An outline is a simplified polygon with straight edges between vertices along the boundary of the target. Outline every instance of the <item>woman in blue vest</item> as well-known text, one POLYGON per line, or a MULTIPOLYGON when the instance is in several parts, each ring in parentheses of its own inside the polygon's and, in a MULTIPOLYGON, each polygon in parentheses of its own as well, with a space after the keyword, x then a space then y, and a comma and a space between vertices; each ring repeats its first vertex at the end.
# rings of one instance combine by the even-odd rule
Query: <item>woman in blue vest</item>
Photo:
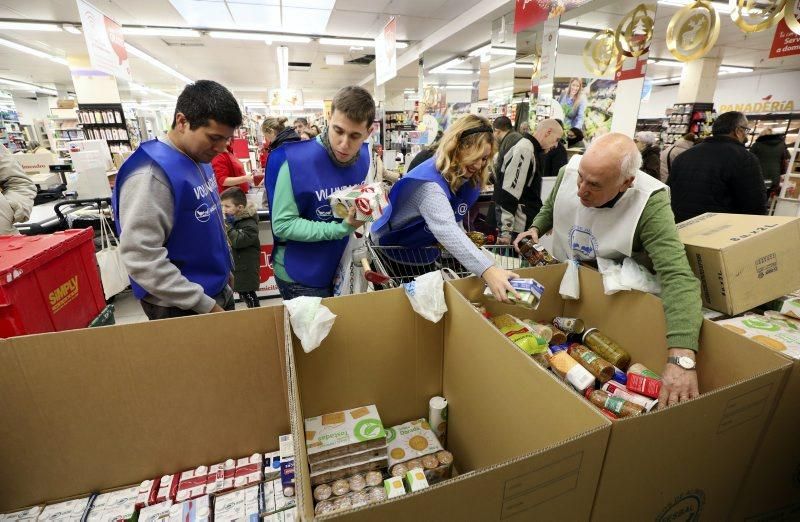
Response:
POLYGON ((393 187, 389 197, 389 205, 382 216, 372 227, 372 239, 380 246, 400 246, 406 249, 386 249, 384 254, 389 257, 389 270, 394 273, 410 273, 402 265, 416 265, 414 272, 431 269, 439 254, 436 249, 425 248, 439 243, 467 269, 483 278, 497 299, 507 301, 506 292, 513 290, 508 280, 519 276, 498 267, 478 249, 466 235, 460 224, 476 201, 489 176, 489 164, 495 152, 495 144, 492 127, 487 119, 474 115, 462 117, 447 129, 434 156, 414 168, 393 187))

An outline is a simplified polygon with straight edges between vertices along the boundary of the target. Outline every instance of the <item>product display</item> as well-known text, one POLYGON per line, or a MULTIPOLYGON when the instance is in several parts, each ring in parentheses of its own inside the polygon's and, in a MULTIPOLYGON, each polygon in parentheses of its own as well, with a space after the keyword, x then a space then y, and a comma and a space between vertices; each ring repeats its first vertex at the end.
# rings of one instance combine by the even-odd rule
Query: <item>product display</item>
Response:
MULTIPOLYGON (((80 522, 89 509, 90 503, 90 498, 83 498, 45 506, 37 518, 33 518, 33 520, 44 521, 51 521, 80 522)), ((21 517, 19 520, 23 520, 21 517)))
POLYGON ((346 218, 351 208, 355 207, 356 211, 355 219, 360 221, 373 222, 379 219, 383 214, 384 210, 388 204, 388 198, 381 183, 371 183, 347 188, 334 192, 329 198, 332 211, 335 216, 342 219, 346 218))
POLYGON ((98 495, 92 503, 88 516, 85 520, 88 522, 106 522, 110 520, 121 522, 135 521, 138 514, 136 503, 138 495, 138 486, 98 495))

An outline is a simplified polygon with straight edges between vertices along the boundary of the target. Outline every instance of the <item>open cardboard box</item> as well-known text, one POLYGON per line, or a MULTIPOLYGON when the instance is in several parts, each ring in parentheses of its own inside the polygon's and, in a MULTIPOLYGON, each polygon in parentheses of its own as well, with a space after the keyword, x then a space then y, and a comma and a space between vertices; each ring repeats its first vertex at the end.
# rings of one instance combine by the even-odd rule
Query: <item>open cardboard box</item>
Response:
MULTIPOLYGON (((414 519, 445 520, 585 520, 589 518, 611 423, 591 406, 498 334, 453 287, 446 285, 445 296, 449 311, 438 324, 430 323, 415 313, 402 289, 323 300, 337 317, 329 335, 317 349, 307 355, 286 328, 290 353, 290 404, 295 445, 296 469, 303 471, 297 485, 299 511, 304 520, 314 519, 314 506, 308 470, 303 420, 318 415, 374 403, 386 428, 427 416, 429 398, 442 394, 449 402, 447 445, 460 476, 417 492, 363 508, 323 517, 363 521, 414 519)), ((556 310, 560 298, 547 296, 541 306, 556 310)))
MULTIPOLYGON (((759 438, 784 385, 790 366, 786 360, 770 350, 709 321, 703 321, 698 358, 698 374, 701 397, 687 403, 641 416, 614 421, 591 519, 603 521, 618 519, 621 512, 628 520, 688 520, 692 514, 710 520, 727 520, 759 438)), ((559 301, 558 306, 542 306, 535 311, 486 300, 487 309, 494 314, 509 313, 546 322, 556 316, 579 317, 590 327, 596 327, 616 341, 631 354, 633 360, 661 373, 666 355, 665 323, 661 299, 638 292, 623 292, 610 296, 604 294, 601 275, 584 267, 580 271, 581 297, 579 301, 559 301)), ((557 296, 564 269, 563 265, 521 270, 522 277, 533 277, 545 285, 547 297, 557 296)), ((454 281, 451 285, 473 301, 483 301, 483 282, 476 278, 454 281)))
POLYGON ((792 367, 789 377, 752 459, 752 464, 737 496, 738 502, 730 520, 800 520, 800 445, 798 441, 800 432, 800 361, 791 358, 792 367))
POLYGON ((0 343, 0 513, 135 484, 163 475, 277 448, 279 435, 289 432, 284 336, 283 307, 264 307, 259 309, 172 320, 11 338, 0 343))

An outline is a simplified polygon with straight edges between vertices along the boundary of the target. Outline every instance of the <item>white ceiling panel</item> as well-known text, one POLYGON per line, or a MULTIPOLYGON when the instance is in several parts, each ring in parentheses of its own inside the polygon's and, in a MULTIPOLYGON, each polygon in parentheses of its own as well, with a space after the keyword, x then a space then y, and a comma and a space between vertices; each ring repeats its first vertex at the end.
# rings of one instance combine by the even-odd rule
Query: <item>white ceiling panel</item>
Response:
POLYGON ((282 30, 285 32, 293 32, 311 34, 324 34, 326 30, 331 13, 330 9, 316 9, 284 6, 283 11, 283 23, 282 30))
POLYGON ((282 31, 281 10, 280 5, 264 5, 236 2, 228 2, 227 6, 233 18, 233 23, 231 27, 239 29, 282 31))
POLYGON ((370 1, 358 0, 336 0, 335 5, 336 10, 345 11, 354 11, 378 13, 383 13, 387 12, 388 6, 392 3, 391 0, 374 0, 370 1))

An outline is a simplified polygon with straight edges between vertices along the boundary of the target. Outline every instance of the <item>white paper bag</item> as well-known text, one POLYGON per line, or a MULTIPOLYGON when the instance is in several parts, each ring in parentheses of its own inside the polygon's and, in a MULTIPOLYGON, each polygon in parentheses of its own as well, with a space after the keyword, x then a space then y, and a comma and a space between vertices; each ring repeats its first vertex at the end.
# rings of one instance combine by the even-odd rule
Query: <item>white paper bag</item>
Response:
POLYGON ((294 333, 300 339, 303 350, 308 353, 316 349, 327 336, 331 329, 337 316, 332 313, 327 307, 321 304, 322 298, 318 297, 301 296, 284 302, 290 316, 290 322, 294 333))
POLYGON ((563 299, 568 300, 576 300, 580 299, 579 266, 578 260, 570 259, 566 263, 567 265, 566 270, 560 285, 559 292, 563 299))
POLYGON ((111 242, 113 235, 110 224, 101 211, 100 215, 101 219, 101 250, 96 253, 96 257, 100 272, 105 298, 108 299, 126 289, 129 284, 129 276, 125 267, 122 262, 118 245, 112 245, 111 242))
POLYGON ((441 271, 434 271, 415 278, 412 282, 403 285, 407 296, 413 308, 419 315, 432 322, 437 323, 448 310, 445 301, 443 288, 444 282, 443 276, 441 271))

